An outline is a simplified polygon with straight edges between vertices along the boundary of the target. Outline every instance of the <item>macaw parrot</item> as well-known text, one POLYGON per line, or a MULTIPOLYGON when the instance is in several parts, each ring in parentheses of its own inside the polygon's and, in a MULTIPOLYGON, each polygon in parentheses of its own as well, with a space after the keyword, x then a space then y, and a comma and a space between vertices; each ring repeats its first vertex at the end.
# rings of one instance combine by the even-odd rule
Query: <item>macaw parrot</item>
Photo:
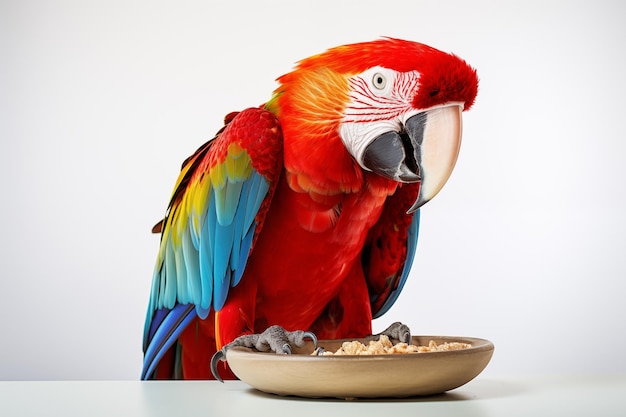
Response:
MULTIPOLYGON (((143 339, 144 359, 141 379, 212 379, 210 359, 242 335, 256 335, 277 324, 289 334, 312 335, 325 339, 364 337, 372 333, 372 319, 382 316, 398 298, 411 269, 417 242, 420 207, 436 195, 448 179, 459 155, 462 113, 473 105, 478 89, 477 71, 458 57, 419 43, 389 37, 373 41, 339 46, 300 61, 292 72, 277 78, 278 86, 266 104, 226 115, 223 128, 184 162, 163 220, 154 227, 161 237, 148 306, 143 339)), ((224 362, 220 374, 227 378, 235 378, 224 362)))

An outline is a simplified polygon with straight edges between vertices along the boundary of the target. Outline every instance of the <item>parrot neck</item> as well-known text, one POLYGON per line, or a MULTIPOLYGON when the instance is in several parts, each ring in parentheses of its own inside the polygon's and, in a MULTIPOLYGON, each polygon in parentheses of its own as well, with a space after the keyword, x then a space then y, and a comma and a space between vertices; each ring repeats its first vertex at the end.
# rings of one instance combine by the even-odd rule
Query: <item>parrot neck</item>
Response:
POLYGON ((264 107, 278 117, 283 134, 284 166, 287 174, 296 177, 297 181, 288 181, 293 184, 298 183, 302 191, 313 192, 319 194, 331 195, 359 190, 363 185, 363 172, 345 147, 339 135, 339 127, 349 100, 349 92, 348 76, 324 68, 296 70, 279 78, 280 85, 264 107))

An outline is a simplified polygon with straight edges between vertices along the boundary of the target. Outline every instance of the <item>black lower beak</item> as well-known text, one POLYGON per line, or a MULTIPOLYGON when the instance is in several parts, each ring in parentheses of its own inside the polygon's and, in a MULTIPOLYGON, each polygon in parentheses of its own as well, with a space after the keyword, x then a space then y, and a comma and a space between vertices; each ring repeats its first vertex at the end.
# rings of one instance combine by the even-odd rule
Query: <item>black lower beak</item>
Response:
POLYGON ((363 157, 363 163, 370 170, 380 175, 400 182, 409 183, 419 182, 421 178, 420 167, 421 152, 420 147, 423 140, 423 135, 426 118, 426 113, 419 113, 409 118, 400 131, 392 131, 382 134, 373 140, 366 148, 363 157))

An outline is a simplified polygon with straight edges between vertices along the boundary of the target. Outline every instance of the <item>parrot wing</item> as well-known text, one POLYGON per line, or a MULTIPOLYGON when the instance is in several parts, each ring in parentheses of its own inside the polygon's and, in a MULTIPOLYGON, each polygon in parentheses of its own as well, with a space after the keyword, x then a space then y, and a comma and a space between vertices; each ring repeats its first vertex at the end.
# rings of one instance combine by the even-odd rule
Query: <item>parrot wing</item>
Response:
POLYGON ((378 318, 388 311, 397 299, 408 277, 414 257, 417 245, 420 217, 419 209, 411 214, 406 214, 406 208, 411 206, 418 194, 419 184, 404 184, 393 195, 388 198, 379 220, 369 232, 366 241, 362 258, 364 272, 368 285, 373 318, 378 318))
POLYGON ((278 121, 273 114, 260 108, 251 108, 238 113, 230 113, 225 120, 226 124, 213 139, 207 142, 185 161, 173 192, 165 219, 154 228, 161 231, 161 242, 154 273, 144 332, 144 361, 141 379, 149 378, 164 354, 174 343, 188 324, 196 317, 206 318, 212 308, 218 312, 226 301, 229 290, 240 282, 251 250, 264 220, 282 165, 282 135, 278 121))

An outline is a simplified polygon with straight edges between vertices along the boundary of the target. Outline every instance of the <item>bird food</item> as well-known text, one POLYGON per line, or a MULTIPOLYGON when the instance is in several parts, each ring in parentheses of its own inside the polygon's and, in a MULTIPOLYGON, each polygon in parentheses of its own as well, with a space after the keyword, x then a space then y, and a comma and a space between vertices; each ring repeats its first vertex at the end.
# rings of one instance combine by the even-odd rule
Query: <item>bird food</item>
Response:
POLYGON ((430 340, 428 346, 421 346, 400 342, 394 345, 387 335, 381 335, 379 340, 373 340, 367 345, 359 341, 354 341, 344 342, 340 348, 334 352, 328 351, 319 352, 319 350, 314 351, 312 355, 321 355, 325 356, 336 355, 369 355, 392 354, 403 354, 416 353, 435 352, 466 349, 471 347, 471 344, 459 342, 449 342, 438 344, 434 341, 430 340))

